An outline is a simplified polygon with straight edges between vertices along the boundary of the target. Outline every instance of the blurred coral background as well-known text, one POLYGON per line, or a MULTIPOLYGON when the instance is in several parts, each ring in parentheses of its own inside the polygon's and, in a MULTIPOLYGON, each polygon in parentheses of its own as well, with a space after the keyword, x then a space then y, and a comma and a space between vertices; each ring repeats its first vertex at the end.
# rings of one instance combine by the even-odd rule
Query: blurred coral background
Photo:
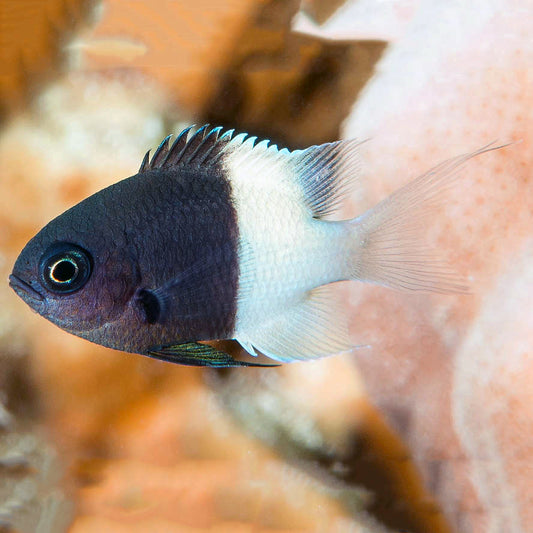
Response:
POLYGON ((533 530, 533 165, 533 7, 528 0, 459 1, 417 0, 294 0, 173 0, 2 0, 0 94, 0 344, 0 531, 43 532, 319 531, 336 532, 525 532, 533 530), (203 370, 182 367, 108 350, 68 335, 32 313, 7 286, 7 277, 22 246, 49 220, 88 195, 136 171, 146 150, 185 125, 205 123, 234 127, 294 148, 347 137, 366 139, 360 189, 345 214, 352 217, 440 161, 494 141, 515 143, 470 161, 448 194, 444 207, 427 228, 428 238, 459 271, 469 277, 473 294, 460 296, 403 293, 356 283, 344 286, 355 340, 370 347, 322 360, 266 369, 203 370))

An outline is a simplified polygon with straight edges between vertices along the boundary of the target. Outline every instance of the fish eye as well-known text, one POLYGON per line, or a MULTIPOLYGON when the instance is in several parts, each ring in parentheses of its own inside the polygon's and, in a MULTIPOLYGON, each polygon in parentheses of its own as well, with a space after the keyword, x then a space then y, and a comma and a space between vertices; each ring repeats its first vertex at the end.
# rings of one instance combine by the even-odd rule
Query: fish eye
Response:
POLYGON ((92 268, 92 261, 89 253, 78 246, 68 243, 58 243, 50 247, 43 255, 40 262, 40 273, 45 286, 53 292, 65 294, 75 292, 85 285, 90 276, 92 268))

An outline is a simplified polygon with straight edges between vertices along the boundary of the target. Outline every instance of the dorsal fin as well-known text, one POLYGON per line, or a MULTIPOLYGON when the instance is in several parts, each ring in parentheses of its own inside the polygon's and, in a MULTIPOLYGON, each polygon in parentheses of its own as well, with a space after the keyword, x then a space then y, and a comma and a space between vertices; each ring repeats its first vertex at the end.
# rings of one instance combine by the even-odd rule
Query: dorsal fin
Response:
POLYGON ((350 194, 359 174, 359 160, 358 151, 361 141, 353 140, 343 140, 310 147, 302 151, 293 152, 294 162, 294 169, 303 189, 307 205, 315 218, 322 218, 335 212, 340 206, 343 200, 350 194))
POLYGON ((242 167, 244 173, 248 176, 261 174, 267 180, 269 175, 274 179, 289 179, 299 184, 303 193, 303 198, 312 216, 319 219, 335 212, 349 192, 358 174, 358 147, 361 143, 355 140, 339 141, 310 147, 304 150, 290 151, 286 148, 280 149, 268 140, 258 141, 256 137, 243 133, 236 135, 234 130, 223 131, 222 126, 209 129, 209 125, 204 125, 191 135, 192 126, 183 130, 170 147, 170 136, 166 137, 150 159, 148 151, 143 160, 139 172, 143 172, 156 169, 197 168, 209 168, 220 162, 221 157, 231 154, 232 167, 242 167))
POLYGON ((208 167, 213 165, 220 157, 229 143, 238 137, 233 138, 234 130, 223 131, 223 127, 217 127, 210 129, 208 123, 190 135, 193 126, 184 129, 170 146, 171 135, 167 136, 158 147, 150 160, 150 150, 145 154, 138 173, 156 169, 171 169, 186 166, 191 167, 208 167))
POLYGON ((229 164, 233 176, 238 177, 241 182, 247 183, 252 179, 259 179, 259 181, 288 182, 295 184, 301 192, 302 200, 313 218, 322 218, 336 212, 340 207, 344 199, 348 197, 359 174, 359 165, 358 148, 362 142, 355 140, 343 140, 310 147, 304 150, 290 151, 286 148, 280 149, 267 141, 256 142, 255 136, 246 138, 246 134, 234 136, 225 153, 231 153, 229 164))
POLYGON ((150 162, 150 166, 153 168, 159 168, 168 155, 169 149, 170 140, 173 135, 168 135, 160 144, 153 156, 150 162))

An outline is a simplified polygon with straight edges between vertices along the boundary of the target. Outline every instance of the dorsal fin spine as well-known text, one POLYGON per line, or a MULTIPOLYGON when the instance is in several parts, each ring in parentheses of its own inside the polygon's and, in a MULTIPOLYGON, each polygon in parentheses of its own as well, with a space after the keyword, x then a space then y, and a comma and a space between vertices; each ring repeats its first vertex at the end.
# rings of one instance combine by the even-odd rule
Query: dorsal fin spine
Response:
MULTIPOLYGON (((223 133, 217 140, 217 145, 221 145, 223 147, 217 151, 210 159, 213 164, 217 163, 220 158, 225 154, 228 147, 231 144, 235 130, 231 129, 223 133)), ((213 149, 216 148, 214 144, 213 149)))
POLYGON ((167 156, 168 152, 169 141, 173 134, 170 134, 162 141, 154 154, 150 163, 150 168, 159 168, 164 162, 167 156))
POLYGON ((150 150, 148 150, 145 155, 139 168, 138 173, 141 173, 145 171, 149 168, 150 154, 150 150))
POLYGON ((184 151, 188 143, 188 134, 194 126, 191 126, 186 128, 178 135, 169 151, 165 160, 162 166, 175 166, 179 162, 184 151))
POLYGON ((254 150, 254 144, 258 137, 246 137, 246 134, 241 134, 234 138, 235 139, 231 142, 235 145, 239 145, 243 147, 242 155, 239 161, 241 164, 251 157, 253 157, 256 153, 254 150))
POLYGON ((188 150, 184 151, 182 158, 187 153, 187 155, 181 162, 187 165, 191 165, 196 155, 201 147, 203 142, 209 135, 209 133, 206 137, 205 132, 209 125, 207 124, 201 127, 187 140, 187 144, 188 150), (188 153, 187 152, 192 151, 192 153, 188 153))
POLYGON ((203 155, 203 157, 198 161, 198 165, 202 165, 209 156, 213 150, 216 145, 215 143, 220 141, 219 136, 220 132, 223 128, 219 126, 219 127, 214 128, 208 133, 207 137, 212 136, 216 137, 214 138, 215 142, 212 146, 207 149, 203 155))

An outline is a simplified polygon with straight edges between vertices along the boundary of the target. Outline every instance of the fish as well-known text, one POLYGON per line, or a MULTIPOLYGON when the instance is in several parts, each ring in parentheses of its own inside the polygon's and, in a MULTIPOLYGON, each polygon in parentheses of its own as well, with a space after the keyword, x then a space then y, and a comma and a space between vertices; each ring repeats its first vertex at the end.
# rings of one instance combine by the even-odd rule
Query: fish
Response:
POLYGON ((355 218, 343 220, 338 213, 351 194, 359 176, 361 142, 355 139, 341 140, 292 151, 248 134, 205 125, 195 131, 192 126, 183 130, 171 144, 171 135, 164 139, 152 156, 147 151, 138 173, 97 192, 52 220, 26 244, 16 261, 8 281, 16 293, 38 314, 70 333, 106 347, 186 365, 213 367, 276 366, 238 360, 207 342, 232 338, 254 357, 260 353, 279 363, 324 357, 354 348, 335 283, 350 280, 373 283, 403 290, 461 293, 468 289, 458 276, 434 260, 427 246, 418 242, 414 230, 460 169, 470 158, 500 147, 493 144, 440 163, 355 218))

